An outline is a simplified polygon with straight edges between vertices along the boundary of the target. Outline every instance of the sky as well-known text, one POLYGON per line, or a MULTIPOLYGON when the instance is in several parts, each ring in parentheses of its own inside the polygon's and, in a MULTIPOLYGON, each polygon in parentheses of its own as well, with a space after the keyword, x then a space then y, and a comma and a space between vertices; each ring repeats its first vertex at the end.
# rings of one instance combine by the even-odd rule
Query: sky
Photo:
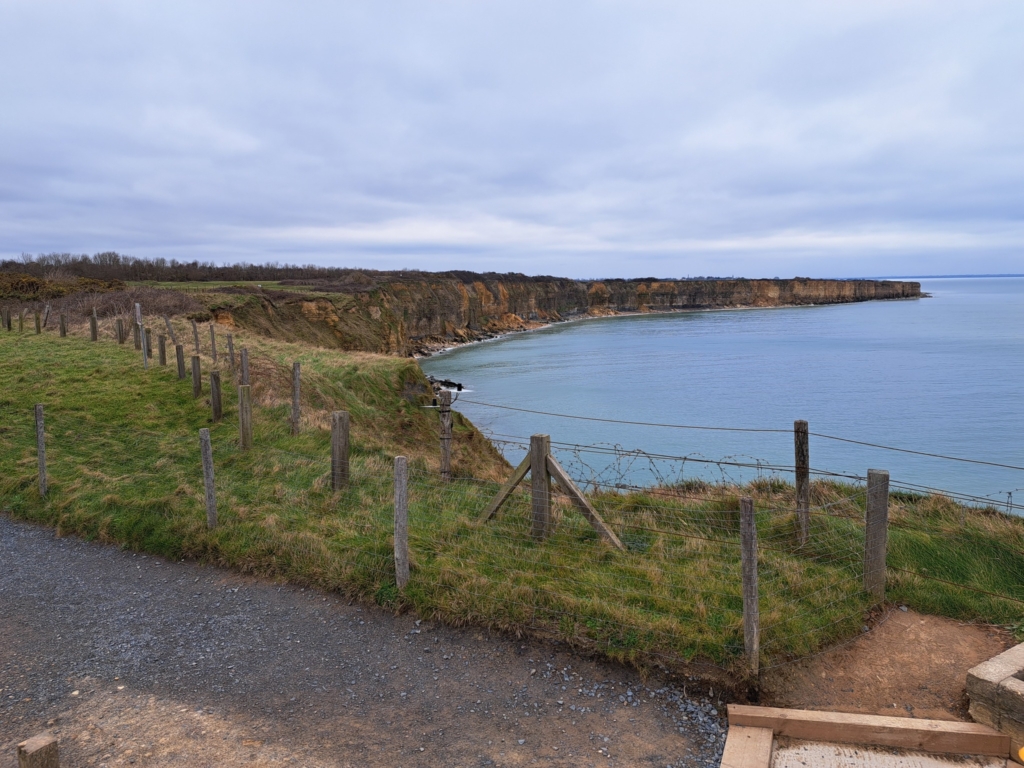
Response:
POLYGON ((1015 1, 652 2, 458 1, 292 2, 184 0, 168 3, 0 0, 0 258, 29 253, 108 251, 178 260, 273 262, 392 269, 507 271, 575 277, 800 276, 823 277, 1024 272, 1024 4, 1015 1))

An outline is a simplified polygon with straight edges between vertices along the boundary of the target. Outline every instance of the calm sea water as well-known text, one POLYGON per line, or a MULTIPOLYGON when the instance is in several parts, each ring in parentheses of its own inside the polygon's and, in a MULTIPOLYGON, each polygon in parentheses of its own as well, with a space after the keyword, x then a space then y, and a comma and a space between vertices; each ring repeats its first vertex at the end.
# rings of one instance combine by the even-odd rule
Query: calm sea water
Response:
MULTIPOLYGON (((515 464, 525 454, 521 443, 534 433, 547 432, 555 443, 585 446, 583 450, 560 448, 560 458, 580 480, 636 484, 687 477, 745 480, 760 475, 792 476, 765 465, 792 466, 792 432, 772 433, 689 430, 582 421, 493 408, 476 403, 609 419, 718 427, 791 430, 794 419, 807 419, 813 432, 909 449, 1024 467, 1024 278, 924 280, 929 299, 832 306, 718 311, 607 318, 569 323, 458 349, 421 361, 424 372, 463 383, 466 389, 455 406, 496 441, 515 464), (608 453, 613 448, 686 458, 686 462, 608 453)), ((989 498, 1005 506, 1010 492, 1016 504, 1024 504, 1024 471, 928 458, 811 437, 811 463, 813 468, 860 476, 869 468, 889 469, 894 484, 913 484, 989 498)))

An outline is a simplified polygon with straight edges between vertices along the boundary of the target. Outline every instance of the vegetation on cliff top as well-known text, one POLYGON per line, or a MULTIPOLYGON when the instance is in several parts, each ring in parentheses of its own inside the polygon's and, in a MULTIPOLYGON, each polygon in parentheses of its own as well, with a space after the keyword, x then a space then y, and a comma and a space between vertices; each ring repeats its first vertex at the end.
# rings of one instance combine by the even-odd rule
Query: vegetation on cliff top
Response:
MULTIPOLYGON (((206 397, 194 401, 188 381, 178 382, 173 366, 142 369, 135 350, 106 338, 91 344, 81 324, 68 337, 0 332, 0 373, 7 385, 0 400, 0 505, 9 513, 72 533, 170 557, 190 557, 332 590, 443 621, 546 634, 635 663, 706 661, 734 669, 741 659, 742 628, 736 507, 740 493, 754 496, 758 511, 764 661, 770 663, 812 652, 860 631, 869 602, 860 588, 863 494, 857 487, 815 482, 811 543, 801 549, 793 540, 792 488, 777 480, 763 480, 744 488, 703 485, 594 494, 593 502, 630 550, 612 552, 561 499, 555 505, 560 519, 553 538, 538 544, 529 537, 529 497, 518 493, 494 521, 480 525, 478 515, 510 468, 470 423, 456 417, 454 483, 437 480, 438 419, 419 368, 412 360, 338 352, 267 339, 236 330, 236 347, 249 347, 256 408, 254 450, 238 450, 234 399, 227 396, 224 422, 211 424, 206 397), (392 548, 392 456, 408 455, 413 471, 410 520, 412 580, 403 593, 395 587, 392 548), (329 484, 329 413, 340 407, 352 413, 352 485, 335 494, 329 484), (220 527, 206 530, 197 433, 200 426, 212 429, 220 527), (43 500, 36 490, 33 405, 45 403, 51 493, 43 500), (287 427, 291 361, 303 364, 303 431, 293 437, 287 427)), ((1024 523, 997 513, 965 509, 942 497, 893 496, 891 512, 889 598, 926 612, 1011 625, 1020 622, 1021 604, 995 595, 1024 599, 1024 523)), ((228 376, 223 349, 219 367, 228 376)))

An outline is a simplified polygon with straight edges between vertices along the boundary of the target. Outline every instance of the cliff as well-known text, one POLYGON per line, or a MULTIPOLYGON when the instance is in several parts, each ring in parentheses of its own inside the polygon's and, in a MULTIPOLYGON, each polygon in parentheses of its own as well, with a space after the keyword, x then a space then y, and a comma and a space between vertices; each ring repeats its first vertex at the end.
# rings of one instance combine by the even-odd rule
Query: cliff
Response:
POLYGON ((753 280, 739 279, 579 281, 561 278, 462 273, 353 273, 344 281, 283 281, 275 289, 224 288, 219 291, 227 295, 210 309, 219 322, 244 326, 279 338, 310 341, 326 346, 402 355, 428 352, 440 347, 581 316, 719 308, 848 303, 871 300, 920 298, 920 283, 899 281, 794 279, 788 280, 753 280))

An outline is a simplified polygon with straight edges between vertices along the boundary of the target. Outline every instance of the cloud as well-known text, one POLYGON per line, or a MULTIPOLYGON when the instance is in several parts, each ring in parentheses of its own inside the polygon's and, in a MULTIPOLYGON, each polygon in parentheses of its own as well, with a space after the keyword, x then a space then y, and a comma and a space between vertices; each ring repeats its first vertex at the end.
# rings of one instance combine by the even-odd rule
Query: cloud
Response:
POLYGON ((119 250, 139 255, 358 264, 371 267, 512 269, 567 274, 825 274, 954 271, 1019 271, 1024 190, 1023 8, 1016 3, 868 2, 761 4, 463 2, 370 4, 189 2, 159 7, 107 0, 88 4, 10 0, 0 10, 0 103, 0 253, 119 250))

